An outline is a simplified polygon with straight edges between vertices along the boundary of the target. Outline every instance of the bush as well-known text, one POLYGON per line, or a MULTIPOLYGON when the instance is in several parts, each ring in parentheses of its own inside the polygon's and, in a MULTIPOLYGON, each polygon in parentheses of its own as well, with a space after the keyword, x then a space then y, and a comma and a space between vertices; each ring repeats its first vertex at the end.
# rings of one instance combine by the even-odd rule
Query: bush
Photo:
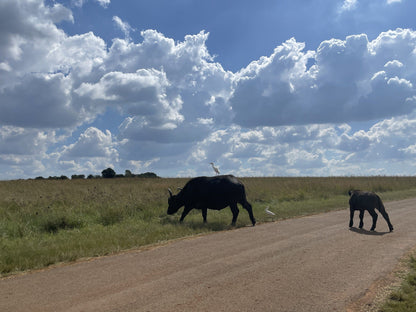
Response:
POLYGON ((40 223, 40 227, 41 231, 49 233, 56 233, 60 230, 66 230, 71 229, 78 228, 82 227, 83 224, 81 220, 77 220, 68 216, 54 214, 47 217, 43 220, 40 223))
POLYGON ((116 173, 112 168, 108 168, 102 171, 102 177, 105 178, 114 178, 116 175, 116 173))
POLYGON ((82 175, 73 175, 72 174, 71 179, 85 179, 85 175, 81 174, 82 175))

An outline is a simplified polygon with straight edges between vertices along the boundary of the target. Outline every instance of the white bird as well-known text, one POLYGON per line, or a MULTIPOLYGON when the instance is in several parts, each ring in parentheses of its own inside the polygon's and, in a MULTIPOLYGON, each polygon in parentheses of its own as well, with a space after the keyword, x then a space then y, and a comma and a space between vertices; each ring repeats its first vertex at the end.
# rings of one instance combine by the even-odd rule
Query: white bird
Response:
POLYGON ((276 214, 269 210, 269 207, 266 207, 265 210, 266 213, 272 216, 276 216, 274 215, 276 214))
POLYGON ((216 174, 220 174, 219 168, 215 167, 213 162, 210 163, 212 167, 216 174))

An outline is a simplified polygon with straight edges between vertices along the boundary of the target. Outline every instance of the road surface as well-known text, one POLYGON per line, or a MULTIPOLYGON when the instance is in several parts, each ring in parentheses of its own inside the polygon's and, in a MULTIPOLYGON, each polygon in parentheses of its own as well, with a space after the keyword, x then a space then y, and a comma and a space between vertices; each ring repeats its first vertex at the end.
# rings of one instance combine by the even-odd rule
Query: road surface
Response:
MULTIPOLYGON (((346 206, 345 210, 265 224, 175 241, 158 247, 61 266, 37 272, 0 279, 0 311, 228 311, 344 311, 360 298, 376 283, 389 275, 403 255, 416 245, 416 198, 384 204, 396 230, 389 234, 387 225, 380 214, 376 233, 348 229, 349 213, 346 206)), ((364 220, 364 229, 370 229, 371 217, 366 213, 364 220)), ((359 224, 357 215, 354 224, 359 224)))

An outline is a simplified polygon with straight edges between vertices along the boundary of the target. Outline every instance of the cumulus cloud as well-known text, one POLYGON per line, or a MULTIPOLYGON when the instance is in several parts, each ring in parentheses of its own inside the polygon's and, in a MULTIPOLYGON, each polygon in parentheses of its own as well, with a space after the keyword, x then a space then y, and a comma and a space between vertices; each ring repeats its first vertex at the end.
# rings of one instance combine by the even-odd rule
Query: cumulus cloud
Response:
POLYGON ((112 158, 113 159, 117 157, 117 150, 114 148, 115 144, 111 135, 110 131, 106 130, 105 133, 98 129, 94 127, 90 127, 83 133, 80 136, 76 142, 64 148, 64 150, 61 154, 61 159, 69 159, 87 157, 91 158, 100 157, 112 158))
POLYGON ((72 13, 61 5, 45 6, 43 1, 2 1, 0 12, 6 18, 1 21, 7 21, 12 18, 0 31, 0 61, 2 72, 0 76, 0 100, 1 106, 0 123, 14 126, 38 128, 57 128, 74 127, 88 120, 97 113, 84 106, 84 103, 76 102, 72 99, 73 86, 77 84, 79 78, 84 78, 91 73, 92 69, 101 63, 106 50, 106 46, 103 40, 96 37, 91 33, 69 37, 53 23, 63 19, 72 20, 72 13))
MULTIPOLYGON (((218 163, 222 172, 240 175, 313 175, 368 173, 386 174, 402 172, 399 165, 391 167, 394 162, 406 162, 407 172, 416 166, 411 162, 415 154, 416 52, 416 32, 408 29, 397 29, 382 33, 371 42, 365 34, 323 41, 315 51, 305 51, 305 45, 293 38, 276 47, 272 54, 254 61, 235 73, 225 70, 210 53, 207 46, 209 33, 203 31, 176 41, 155 30, 143 30, 137 43, 131 38, 132 26, 115 15, 113 19, 114 26, 123 32, 125 38, 115 38, 109 44, 93 33, 69 35, 57 26, 60 21, 75 22, 72 12, 61 4, 45 5, 43 1, 3 0, 0 4, 0 33, 0 169, 12 176, 48 173, 98 173, 105 167, 152 169, 171 175, 211 174, 210 162, 218 163), (353 120, 375 124, 367 129, 355 129, 349 125, 353 120), (101 121, 109 109, 115 116, 110 120, 101 121), (397 170, 390 173, 385 167, 397 170)), ((343 10, 353 10, 359 1, 343 1, 343 10)), ((104 8, 110 4, 109 0, 97 1, 104 8)), ((72 4, 82 6, 85 1, 78 1, 72 4)))
POLYGON ((48 140, 54 141, 53 136, 47 133, 34 130, 17 127, 5 126, 0 127, 0 155, 4 156, 9 154, 9 156, 13 155, 17 158, 24 155, 30 155, 39 154, 46 151, 48 140))
POLYGON ((399 29, 381 34, 370 43, 366 35, 358 35, 350 36, 343 40, 334 39, 322 42, 317 50, 304 52, 304 45, 292 39, 277 47, 272 55, 250 64, 239 73, 235 90, 230 100, 235 117, 234 122, 246 127, 320 123, 339 123, 368 120, 411 113, 415 108, 415 75, 412 69, 415 65, 414 54, 416 47, 416 33, 410 30, 399 29), (313 65, 308 68, 307 63, 311 61, 313 65))
POLYGON ((170 95, 167 89, 170 85, 165 73, 155 70, 138 69, 135 73, 110 72, 104 75, 97 84, 84 83, 75 91, 79 96, 92 98, 92 100, 104 102, 117 106, 129 115, 136 116, 141 116, 146 119, 143 121, 151 126, 167 129, 175 128, 177 123, 183 122, 183 117, 179 112, 182 105, 181 96, 176 94, 170 95))
POLYGON ((19 0, 14 1, 6 0, 0 2, 0 53, 2 62, 12 67, 14 62, 24 60, 26 49, 30 48, 41 49, 46 49, 41 45, 48 41, 52 42, 59 39, 64 35, 63 31, 59 29, 53 24, 62 20, 68 20, 73 21, 73 17, 71 11, 59 4, 49 7, 45 6, 42 0, 31 1, 19 0), (40 44, 33 44, 35 42, 40 44))
POLYGON ((416 171, 416 166, 413 161, 415 148, 415 119, 406 117, 397 117, 378 122, 367 131, 362 130, 354 131, 347 125, 320 125, 268 127, 260 127, 252 130, 236 127, 216 131, 212 133, 204 140, 194 146, 187 161, 197 172, 201 171, 210 175, 210 168, 205 165, 214 160, 220 167, 222 172, 240 175, 302 175, 335 175, 410 174, 416 171), (405 164, 404 168, 399 164, 405 164))
POLYGON ((66 127, 76 124, 78 117, 78 113, 70 104, 69 92, 70 82, 62 74, 55 74, 51 75, 35 75, 27 77, 21 80, 20 83, 10 88, 3 89, 0 93, 1 110, 0 121, 3 124, 25 127, 42 128, 51 128, 66 127))

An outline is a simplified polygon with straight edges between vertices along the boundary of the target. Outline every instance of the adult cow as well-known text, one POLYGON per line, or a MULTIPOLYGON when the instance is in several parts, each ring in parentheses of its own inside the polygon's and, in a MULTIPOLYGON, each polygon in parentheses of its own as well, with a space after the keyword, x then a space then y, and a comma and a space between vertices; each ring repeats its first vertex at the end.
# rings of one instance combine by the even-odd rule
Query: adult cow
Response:
POLYGON ((393 227, 390 221, 389 216, 385 210, 385 208, 379 196, 372 192, 368 192, 356 190, 349 191, 350 198, 349 202, 350 208, 350 218, 349 227, 353 227, 353 218, 355 209, 360 211, 359 217, 360 221, 359 226, 360 230, 363 226, 363 222, 364 212, 366 209, 372 217, 373 221, 372 226, 370 230, 373 231, 375 230, 378 216, 374 209, 378 209, 386 221, 388 225, 390 232, 393 231, 393 227))
POLYGON ((256 221, 253 215, 251 204, 247 200, 244 185, 235 177, 231 175, 221 175, 212 177, 196 177, 187 182, 183 189, 177 195, 173 195, 169 188, 170 197, 168 201, 169 206, 167 212, 170 215, 175 213, 183 206, 185 206, 179 222, 182 222, 188 213, 193 209, 201 209, 204 222, 207 222, 207 209, 220 210, 228 206, 231 208, 233 216, 231 225, 235 225, 239 212, 237 205, 238 202, 247 210, 254 227, 256 221))

